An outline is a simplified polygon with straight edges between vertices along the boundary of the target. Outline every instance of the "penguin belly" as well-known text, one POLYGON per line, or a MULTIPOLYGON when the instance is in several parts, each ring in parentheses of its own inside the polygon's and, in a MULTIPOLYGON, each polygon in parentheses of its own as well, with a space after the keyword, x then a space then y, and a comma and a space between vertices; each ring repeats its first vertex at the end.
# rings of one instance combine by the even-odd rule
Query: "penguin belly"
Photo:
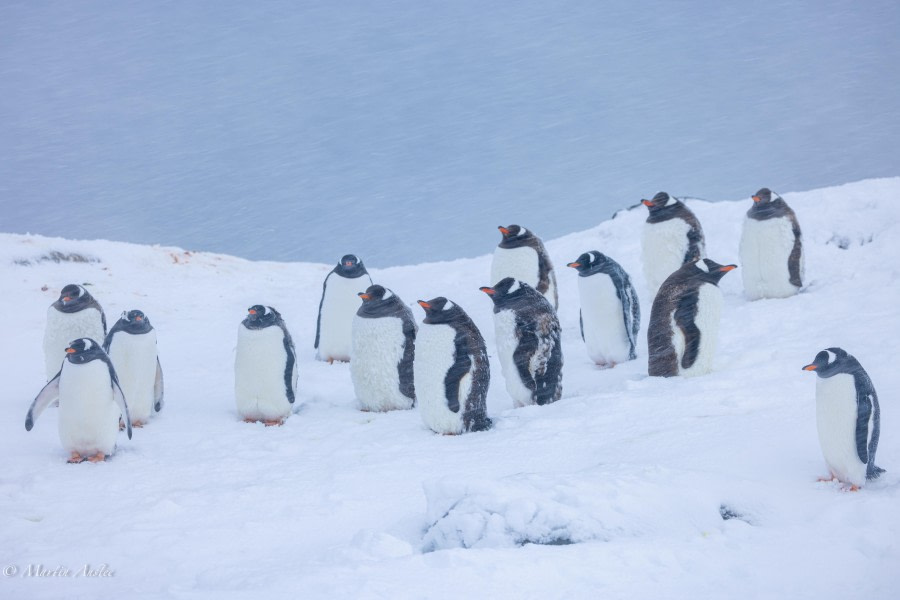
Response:
MULTIPOLYGON (((515 408, 535 404, 534 395, 522 380, 515 362, 514 353, 518 345, 518 338, 516 332, 516 315, 514 311, 508 310, 503 310, 494 314, 495 330, 495 335, 502 371, 505 381, 507 391, 512 398, 515 408)), ((533 363, 534 357, 530 357, 529 363, 533 363)))
MULTIPOLYGON (((744 221, 740 246, 741 272, 746 296, 752 300, 763 298, 784 298, 797 294, 800 288, 790 283, 789 258, 793 250, 795 239, 791 222, 786 218, 774 218, 761 221, 747 217, 744 221)), ((803 270, 803 255, 801 251, 801 281, 803 270)))
POLYGON ((617 294, 615 286, 611 278, 604 274, 596 274, 591 276, 578 278, 581 312, 584 340, 590 358, 597 364, 601 365, 624 362, 630 359, 631 346, 625 326, 623 305, 617 294))
POLYGON ((455 363, 455 344, 456 330, 448 324, 422 324, 417 335, 414 368, 418 405, 424 424, 437 433, 448 434, 460 434, 464 432, 463 416, 466 408, 465 404, 471 389, 473 365, 460 382, 459 391, 459 412, 454 412, 449 409, 445 383, 447 374, 455 363))
POLYGON ((718 287, 712 284, 705 283, 698 288, 698 309, 694 321, 700 334, 699 343, 699 348, 695 362, 687 370, 682 366, 682 362, 686 347, 686 340, 682 330, 675 324, 674 313, 671 317, 673 332, 673 342, 678 360, 678 374, 689 377, 707 374, 712 371, 718 342, 718 333, 723 301, 721 292, 718 287))
POLYGON ((157 366, 157 347, 155 329, 146 333, 137 335, 119 331, 113 335, 108 354, 113 363, 122 390, 127 402, 132 423, 145 424, 154 413, 154 388, 157 366))
POLYGON ((364 276, 350 279, 336 274, 332 274, 328 277, 321 308, 319 327, 319 343, 316 356, 320 360, 350 361, 352 341, 352 325, 361 302, 358 296, 358 292, 364 292, 371 283, 370 277, 364 276))
POLYGON ((252 330, 240 325, 235 364, 235 395, 238 412, 243 418, 268 421, 280 420, 290 416, 291 406, 287 396, 285 380, 285 373, 287 358, 282 330, 278 326, 252 330))
MULTIPOLYGON (((818 435, 825 461, 834 477, 845 483, 861 486, 866 482, 867 465, 860 461, 857 451, 856 440, 856 426, 858 413, 856 389, 853 376, 848 374, 838 374, 828 378, 817 378, 816 397, 816 415, 818 435)), ((866 445, 868 449, 869 440, 867 435, 866 445)), ((869 431, 872 426, 870 416, 869 431)))
POLYGON ((120 410, 114 398, 108 366, 102 360, 95 360, 82 364, 65 363, 59 382, 59 405, 58 430, 62 446, 69 452, 76 452, 85 458, 101 452, 107 456, 114 453, 119 429, 120 410))
POLYGON ((414 400, 401 393, 398 366, 403 357, 406 339, 403 333, 403 320, 397 317, 366 318, 355 316, 352 325, 352 347, 350 357, 350 374, 361 410, 384 411, 408 409, 413 408, 414 400))
MULTIPOLYGON (((491 283, 495 284, 507 276, 523 282, 536 289, 539 283, 540 273, 538 255, 533 248, 526 246, 507 249, 498 246, 494 252, 491 270, 491 283)), ((547 290, 542 294, 552 306, 556 307, 555 288, 555 278, 550 276, 547 290)))
POLYGON ((642 236, 642 253, 643 271, 650 296, 654 297, 665 279, 684 264, 684 258, 689 246, 687 235, 691 227, 685 220, 678 218, 673 218, 659 223, 645 223, 642 236))
POLYGON ((48 381, 59 372, 66 354, 65 350, 69 343, 79 338, 91 338, 99 344, 103 343, 105 336, 100 312, 94 308, 89 308, 73 313, 63 313, 50 306, 47 313, 47 320, 43 344, 44 348, 46 377, 48 381))

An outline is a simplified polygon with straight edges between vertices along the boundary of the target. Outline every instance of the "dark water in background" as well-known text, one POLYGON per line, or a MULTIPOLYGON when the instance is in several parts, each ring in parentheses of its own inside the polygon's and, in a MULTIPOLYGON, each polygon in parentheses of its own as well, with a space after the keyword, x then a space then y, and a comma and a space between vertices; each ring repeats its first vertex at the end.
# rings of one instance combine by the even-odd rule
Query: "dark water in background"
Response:
POLYGON ((1 2, 0 11, 0 231, 166 244, 262 259, 334 262, 345 252, 358 252, 372 267, 483 255, 499 241, 496 225, 518 222, 548 238, 583 229, 659 190, 715 200, 745 198, 764 184, 781 193, 900 173, 900 1, 728 2, 467 1, 293 2, 108 0, 104 2, 1 2))

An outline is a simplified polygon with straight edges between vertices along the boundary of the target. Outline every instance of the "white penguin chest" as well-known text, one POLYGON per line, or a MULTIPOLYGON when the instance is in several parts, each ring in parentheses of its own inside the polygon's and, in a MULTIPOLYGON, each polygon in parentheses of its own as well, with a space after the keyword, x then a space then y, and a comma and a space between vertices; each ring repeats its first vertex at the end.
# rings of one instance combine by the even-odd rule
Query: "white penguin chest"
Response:
POLYGON ((786 218, 775 218, 762 221, 745 217, 740 244, 741 272, 746 294, 750 299, 787 297, 797 293, 798 288, 790 283, 789 258, 793 250, 795 238, 791 221, 786 218))
POLYGON ((274 419, 286 416, 291 412, 286 390, 285 373, 288 356, 284 346, 284 336, 280 327, 272 326, 261 329, 249 329, 241 325, 239 331, 235 365, 235 392, 239 412, 245 417, 261 419, 274 419))
POLYGON ((471 371, 461 379, 459 393, 459 412, 454 412, 449 409, 445 383, 447 374, 455 362, 455 346, 456 330, 448 324, 423 324, 418 333, 414 366, 417 398, 423 422, 433 430, 442 433, 455 434, 462 433, 465 404, 471 384, 471 371))
POLYGON ((494 314, 495 334, 499 358, 507 390, 513 400, 516 407, 520 407, 533 404, 534 398, 531 389, 523 382, 516 363, 514 354, 519 342, 516 327, 516 313, 511 310, 502 310, 494 314))
POLYGON ((398 317, 365 318, 357 315, 352 319, 352 346, 350 356, 350 372, 357 398, 364 409, 380 411, 411 408, 412 400, 401 394, 398 366, 404 355, 406 338, 403 332, 403 320, 398 317))
POLYGON ((62 362, 65 357, 65 350, 69 343, 79 338, 90 338, 102 345, 105 337, 100 310, 89 308, 73 313, 62 313, 52 306, 48 308, 44 342, 45 366, 48 381, 60 370, 62 362))
POLYGON ((157 347, 155 329, 148 332, 135 335, 120 331, 113 335, 109 349, 109 353, 130 411, 132 421, 146 422, 152 414, 154 399, 154 385, 156 380, 157 362, 157 347))
POLYGON ((599 273, 586 277, 579 277, 578 282, 581 305, 581 315, 584 340, 590 357, 597 363, 622 362, 628 360, 630 352, 630 344, 625 326, 623 305, 617 294, 615 285, 608 275, 599 273))
POLYGON ((327 279, 320 313, 318 357, 323 360, 332 359, 346 361, 350 359, 352 329, 353 321, 361 303, 358 293, 363 292, 371 285, 371 278, 367 275, 351 279, 332 273, 327 279))
POLYGON ((59 382, 59 415, 58 426, 60 438, 64 449, 86 456, 101 452, 108 455, 114 452, 117 435, 120 410, 115 401, 108 366, 101 360, 95 360, 82 364, 73 364, 68 361, 64 364, 59 382))
POLYGON ((674 334, 673 341, 678 359, 679 374, 686 376, 702 375, 711 372, 717 348, 719 327, 723 302, 722 294, 718 287, 709 283, 703 283, 698 290, 697 311, 695 316, 694 323, 699 331, 699 345, 695 362, 686 369, 681 366, 686 347, 686 338, 675 322, 674 312, 671 317, 674 334))
POLYGON ((645 223, 642 238, 642 258, 645 277, 651 296, 655 296, 658 289, 668 276, 682 266, 689 245, 688 236, 691 226, 684 220, 677 217, 657 223, 645 223))
POLYGON ((492 264, 491 279, 492 284, 495 284, 505 277, 510 277, 524 282, 533 287, 537 287, 539 279, 539 267, 538 254, 533 248, 526 246, 515 248, 503 248, 498 246, 495 250, 492 264))
MULTIPOLYGON (((818 435, 825 460, 832 472, 839 480, 860 486, 866 482, 866 464, 861 462, 857 453, 856 438, 856 427, 858 412, 855 383, 851 374, 838 374, 828 378, 817 377, 816 396, 816 415, 818 435)), ((866 442, 868 447, 868 435, 866 442)))

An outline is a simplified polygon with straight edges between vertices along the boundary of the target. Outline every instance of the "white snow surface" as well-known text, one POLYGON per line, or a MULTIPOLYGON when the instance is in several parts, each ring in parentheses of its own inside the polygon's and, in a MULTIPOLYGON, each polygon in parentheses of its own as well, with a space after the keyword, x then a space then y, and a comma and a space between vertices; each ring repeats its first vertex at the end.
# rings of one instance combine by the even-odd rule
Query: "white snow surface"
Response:
MULTIPOLYGON (((595 369, 578 334, 577 274, 569 268, 559 273, 560 313, 565 358, 563 398, 554 404, 513 409, 497 364, 491 300, 478 290, 490 271, 491 247, 479 258, 379 270, 372 275, 404 298, 448 297, 462 304, 486 337, 494 373, 487 406, 495 426, 489 431, 456 436, 434 435, 415 410, 373 414, 357 411, 348 365, 314 361, 313 343, 321 281, 332 265, 258 262, 173 248, 0 234, 0 272, 2 276, 0 449, 7 459, 0 481, 0 598, 461 598, 662 598, 893 598, 900 580, 900 409, 897 404, 900 298, 900 177, 785 195, 803 227, 808 281, 802 293, 785 299, 746 301, 739 276, 722 278, 724 302, 714 371, 701 377, 647 378, 645 324, 637 359, 608 370, 595 369), (130 441, 120 432, 117 453, 106 463, 69 465, 55 428, 60 409, 47 408, 30 433, 24 430, 25 413, 44 383, 42 337, 46 308, 67 282, 85 283, 110 315, 135 307, 152 315, 166 377, 166 408, 130 441), (874 381, 881 403, 881 437, 876 460, 887 472, 857 493, 815 479, 827 473, 816 433, 815 375, 801 370, 821 349, 839 345, 858 358, 874 381), (251 304, 269 304, 281 311, 297 345, 300 377, 297 413, 280 428, 242 423, 234 409, 235 330, 251 304), (53 250, 96 256, 98 263, 41 261, 53 250), (23 577, 35 566, 69 569, 70 577, 23 577), (84 566, 112 570, 111 577, 82 577, 84 566)), ((650 305, 641 271, 639 238, 647 212, 641 207, 584 231, 546 243, 557 265, 592 248, 614 255, 631 275, 646 315, 650 305)), ((731 202, 688 201, 705 228, 709 256, 721 263, 737 262, 739 233, 750 199, 731 202)))

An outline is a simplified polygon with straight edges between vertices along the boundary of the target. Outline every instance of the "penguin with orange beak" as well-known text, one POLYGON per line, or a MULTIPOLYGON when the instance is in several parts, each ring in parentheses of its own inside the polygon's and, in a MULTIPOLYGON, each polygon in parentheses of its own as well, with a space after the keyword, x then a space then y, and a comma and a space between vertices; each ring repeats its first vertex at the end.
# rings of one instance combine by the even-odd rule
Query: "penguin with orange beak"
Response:
POLYGON ((646 283, 651 298, 655 296, 661 284, 671 274, 685 264, 693 262, 705 256, 705 240, 702 228, 696 216, 683 202, 665 192, 659 192, 650 200, 645 199, 641 202, 648 208, 649 212, 642 234, 642 260, 646 283))
POLYGON ((709 259, 702 259, 684 265, 665 280, 660 288, 652 306, 648 332, 649 376, 669 377, 679 375, 692 376, 706 374, 712 370, 717 346, 723 299, 717 284, 727 273, 735 269, 736 265, 722 265, 709 259))
POLYGON ((543 242, 532 232, 518 225, 498 226, 503 239, 494 251, 491 270, 491 281, 497 282, 506 277, 525 282, 545 297, 556 311, 558 307, 558 300, 556 278, 552 263, 543 242))
POLYGON ((48 309, 43 344, 45 360, 45 373, 48 381, 53 378, 60 369, 62 362, 66 356, 66 349, 70 341, 80 338, 87 338, 101 341, 105 339, 107 332, 107 325, 103 309, 94 297, 82 285, 70 284, 62 288, 58 298, 48 309))
POLYGON ((782 198, 767 188, 762 188, 752 197, 753 202, 744 219, 740 244, 741 271, 746 296, 752 300, 763 298, 784 298, 797 294, 803 285, 804 273, 804 259, 801 230, 795 213, 782 198))

